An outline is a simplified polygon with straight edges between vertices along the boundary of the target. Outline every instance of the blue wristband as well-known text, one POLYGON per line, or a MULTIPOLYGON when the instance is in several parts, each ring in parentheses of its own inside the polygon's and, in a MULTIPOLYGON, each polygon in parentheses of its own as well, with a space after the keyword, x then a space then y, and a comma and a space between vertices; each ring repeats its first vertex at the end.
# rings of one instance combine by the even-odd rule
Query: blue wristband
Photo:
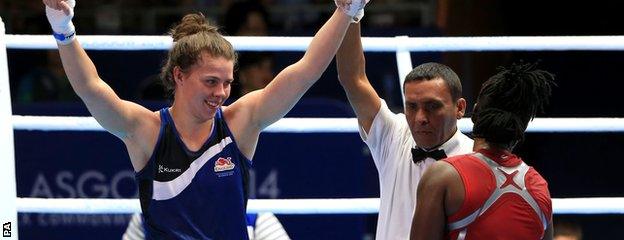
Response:
POLYGON ((66 35, 62 34, 54 32, 53 31, 53 35, 56 40, 61 42, 65 42, 67 40, 72 39, 75 34, 75 32, 70 33, 72 34, 66 35))

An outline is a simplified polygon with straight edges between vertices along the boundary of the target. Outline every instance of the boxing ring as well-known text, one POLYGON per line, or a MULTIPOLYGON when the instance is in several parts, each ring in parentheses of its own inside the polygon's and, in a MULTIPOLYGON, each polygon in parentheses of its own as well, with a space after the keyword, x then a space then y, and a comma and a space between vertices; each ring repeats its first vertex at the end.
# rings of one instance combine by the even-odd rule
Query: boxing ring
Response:
MULTIPOLYGON (((49 35, 5 35, 4 26, 0 18, 0 137, 0 189, 2 189, 0 219, 6 221, 17 222, 17 213, 77 213, 81 214, 106 213, 128 213, 141 212, 138 199, 68 199, 18 198, 16 192, 13 131, 105 131, 92 117, 78 117, 24 116, 12 115, 6 49, 56 49, 56 41, 49 35)), ((548 37, 437 37, 419 38, 401 36, 397 37, 363 37, 364 51, 379 52, 395 52, 401 86, 404 78, 412 68, 410 52, 425 51, 431 52, 440 51, 573 51, 582 50, 624 51, 624 36, 548 37)), ((380 200, 376 198, 346 198, 342 199, 261 199, 249 201, 248 212, 272 212, 278 214, 354 214, 377 213, 380 200)), ((624 118, 537 118, 529 124, 528 132, 624 132, 624 118)), ((173 42, 169 36, 93 36, 79 35, 80 41, 86 50, 114 50, 125 51, 148 50, 168 50, 173 42)), ((287 133, 308 133, 329 132, 358 133, 357 120, 353 118, 285 118, 268 127, 264 132, 287 133)), ((624 214, 624 197, 618 198, 553 198, 553 210, 555 214, 624 214)), ((237 51, 305 51, 312 37, 227 37, 237 51)), ((470 132, 472 127, 471 119, 461 119, 458 124, 461 132, 470 132)), ((17 234, 17 224, 14 227, 17 234)))

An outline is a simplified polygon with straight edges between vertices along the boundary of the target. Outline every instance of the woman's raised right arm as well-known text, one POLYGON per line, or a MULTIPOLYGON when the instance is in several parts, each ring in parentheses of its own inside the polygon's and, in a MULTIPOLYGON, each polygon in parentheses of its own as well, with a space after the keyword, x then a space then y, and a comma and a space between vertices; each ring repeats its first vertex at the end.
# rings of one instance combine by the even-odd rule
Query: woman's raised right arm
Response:
POLYGON ((149 116, 155 116, 153 112, 137 104, 120 99, 110 86, 101 79, 98 74, 95 66, 82 47, 75 36, 75 29, 71 20, 73 16, 73 8, 75 5, 75 0, 43 0, 46 6, 46 14, 49 21, 54 32, 54 36, 57 40, 59 50, 64 69, 72 87, 76 93, 83 101, 94 118, 108 131, 121 139, 125 139, 139 127, 142 120, 146 120, 150 118, 149 116))

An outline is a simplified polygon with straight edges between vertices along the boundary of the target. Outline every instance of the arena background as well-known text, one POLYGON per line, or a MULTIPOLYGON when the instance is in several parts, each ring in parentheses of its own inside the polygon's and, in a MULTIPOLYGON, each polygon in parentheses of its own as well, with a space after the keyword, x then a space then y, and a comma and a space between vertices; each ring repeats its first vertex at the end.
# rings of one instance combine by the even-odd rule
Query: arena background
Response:
MULTIPOLYGON (((571 3, 564 1, 427 1, 373 0, 363 23, 363 36, 550 36, 573 35, 622 35, 622 22, 616 5, 606 1, 571 3)), ((265 134, 260 139, 254 162, 255 198, 270 198, 378 197, 377 174, 366 148, 357 134, 265 134)), ((128 198, 137 196, 132 169, 122 143, 110 134, 102 132, 39 132, 15 131, 15 142, 18 197, 79 197, 128 198)), ((569 52, 486 52, 412 53, 412 63, 418 64, 428 61, 437 61, 450 65, 460 76, 469 105, 473 104, 480 85, 499 66, 520 60, 541 62, 540 66, 556 74, 558 86, 544 117, 624 117, 621 98, 624 85, 621 70, 624 53, 604 51, 573 51, 569 52)), ((537 169, 549 181, 552 197, 624 196, 621 177, 624 166, 621 152, 624 135, 620 133, 572 133, 540 134, 530 133, 516 152, 537 169)), ((200 9, 191 3, 176 3, 172 1, 78 1, 77 34, 141 34, 160 35, 184 13, 202 11, 219 23, 223 12, 221 2, 207 1, 200 9), (113 30, 102 27, 98 20, 111 18, 112 12, 120 9, 119 28, 113 30), (147 25, 139 15, 156 12, 153 23, 147 25)), ((19 214, 20 239, 94 239, 119 239, 128 219, 128 215, 113 215, 19 214)), ((166 101, 138 99, 138 92, 144 79, 157 73, 165 53, 160 51, 89 51, 101 75, 122 98, 137 101, 154 110, 166 105, 166 101)), ((75 97, 53 99, 27 100, 19 90, 24 80, 48 66, 45 51, 9 49, 8 54, 14 115, 89 115, 84 106, 75 97)), ((373 239, 377 216, 371 215, 278 215, 292 239, 373 239)), ((274 0, 265 2, 271 15, 270 36, 310 36, 326 18, 330 6, 323 1, 274 0), (290 14, 303 15, 293 22, 290 14)), ((333 64, 289 116, 354 117, 337 80, 333 64)), ((0 14, 5 22, 8 34, 45 34, 49 32, 40 1, 27 0, 21 1, 1 0, 0 14)), ((385 98, 396 111, 402 109, 394 53, 367 53, 367 72, 378 93, 385 98)), ((582 223, 585 239, 617 239, 624 220, 623 215, 557 215, 555 219, 570 219, 582 223)), ((301 56, 299 52, 276 52, 274 70, 278 71, 301 56)))

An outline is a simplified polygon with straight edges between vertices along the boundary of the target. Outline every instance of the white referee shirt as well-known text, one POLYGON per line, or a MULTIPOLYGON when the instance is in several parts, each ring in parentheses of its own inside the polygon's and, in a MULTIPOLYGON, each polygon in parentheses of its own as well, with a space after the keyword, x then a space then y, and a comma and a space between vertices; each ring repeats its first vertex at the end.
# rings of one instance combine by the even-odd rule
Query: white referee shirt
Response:
MULTIPOLYGON (((380 188, 380 204, 376 234, 376 239, 380 240, 395 239, 409 239, 413 214, 415 209, 417 194, 417 186, 426 168, 435 162, 433 158, 428 158, 418 164, 413 163, 411 149, 416 146, 404 114, 395 114, 390 111, 383 99, 381 99, 381 107, 374 119, 368 134, 360 126, 360 136, 368 146, 379 174, 380 188)), ((449 156, 471 153, 473 146, 473 140, 469 138, 458 130, 451 139, 440 146, 445 152, 449 156)))

